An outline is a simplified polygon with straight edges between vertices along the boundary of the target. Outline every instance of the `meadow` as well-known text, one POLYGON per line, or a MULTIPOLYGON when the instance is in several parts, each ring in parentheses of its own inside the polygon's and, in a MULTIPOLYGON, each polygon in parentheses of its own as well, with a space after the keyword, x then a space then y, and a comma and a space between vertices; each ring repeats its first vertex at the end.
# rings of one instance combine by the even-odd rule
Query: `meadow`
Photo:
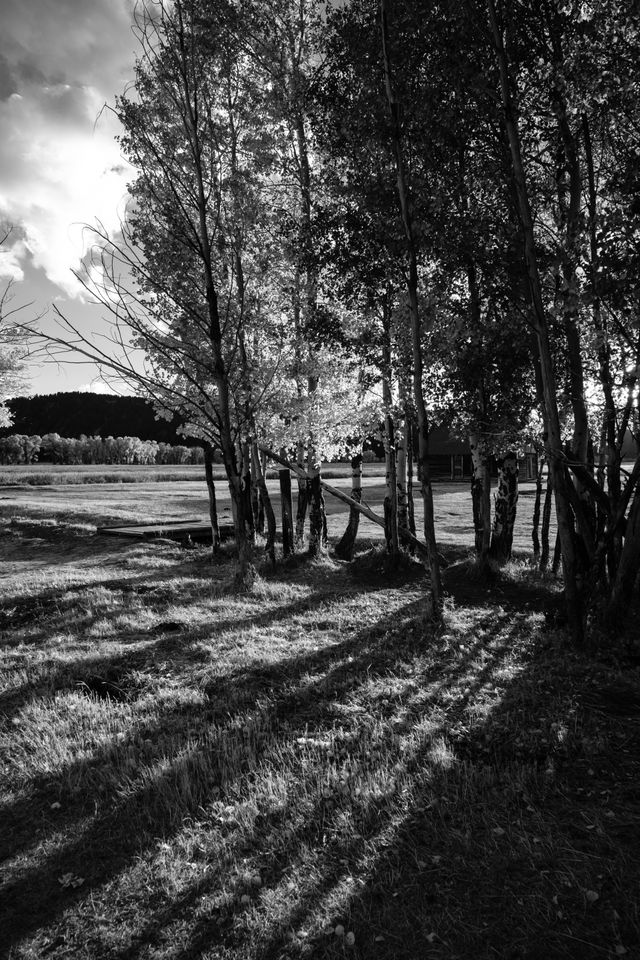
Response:
MULTIPOLYGON (((363 524, 355 561, 295 559, 262 566, 251 593, 234 592, 230 547, 213 559, 207 547, 184 548, 172 540, 132 541, 97 535, 101 523, 206 516, 206 491, 201 480, 131 483, 16 486, 0 489, 2 687, 0 691, 0 955, 15 960, 62 958, 125 960, 275 960, 287 958, 535 960, 640 956, 640 646, 634 632, 590 658, 567 651, 561 631, 558 581, 535 571, 529 559, 532 489, 523 486, 514 560, 488 584, 477 579, 471 555, 467 485, 436 486, 437 532, 444 557, 447 598, 443 623, 436 627, 423 619, 424 568, 410 557, 390 568, 377 527, 363 524)), ((341 534, 346 518, 342 508, 328 498, 330 538, 341 534)), ((382 481, 369 477, 364 498, 377 505, 382 481)))
MULTIPOLYGON (((18 513, 24 507, 32 514, 51 519, 58 517, 89 523, 93 527, 130 521, 143 523, 192 520, 206 520, 208 516, 208 499, 201 466, 189 465, 184 467, 138 466, 105 467, 92 465, 66 466, 37 465, 0 467, 0 501, 18 513)), ((434 485, 434 495, 438 505, 438 537, 441 544, 456 547, 472 547, 473 533, 470 527, 471 508, 468 483, 440 482, 434 485)), ((531 527, 534 503, 534 483, 521 483, 514 541, 515 550, 525 554, 531 547, 531 527)), ((383 513, 384 488, 383 467, 377 463, 363 465, 363 501, 381 517, 383 513)), ((327 494, 325 498, 329 535, 340 537, 346 522, 344 504, 327 494)), ((221 522, 229 522, 231 515, 230 499, 222 468, 213 470, 221 522)), ((346 493, 350 492, 350 467, 345 463, 324 466, 323 476, 346 493)), ((360 533, 366 540, 383 541, 383 531, 363 515, 360 520, 360 533)), ((276 471, 268 472, 268 489, 279 518, 280 498, 276 471)), ((417 526, 422 525, 422 507, 418 496, 415 502, 417 526)), ((552 524, 550 541, 553 548, 556 527, 552 524)))
MULTIPOLYGON (((175 465, 149 465, 123 464, 109 465, 79 464, 75 465, 39 462, 27 465, 0 465, 0 487, 25 485, 34 486, 120 483, 202 481, 203 466, 195 464, 175 465)), ((351 468, 347 463, 323 464, 323 475, 328 478, 340 478, 351 477, 351 468)), ((379 476, 384 470, 378 462, 363 464, 363 476, 379 476)), ((223 466, 216 466, 214 470, 214 479, 222 481, 225 476, 223 466)), ((277 478, 276 470, 270 469, 266 475, 272 478, 277 478)))

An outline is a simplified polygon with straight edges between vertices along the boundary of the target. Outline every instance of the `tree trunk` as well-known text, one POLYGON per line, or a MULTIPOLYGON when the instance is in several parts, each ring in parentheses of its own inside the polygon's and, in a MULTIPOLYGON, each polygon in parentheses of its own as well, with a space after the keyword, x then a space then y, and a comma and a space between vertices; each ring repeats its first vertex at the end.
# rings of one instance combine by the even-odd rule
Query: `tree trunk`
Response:
POLYGON ((251 446, 251 495, 252 513, 254 528, 256 533, 262 535, 264 534, 265 511, 262 496, 261 486, 259 482, 259 478, 261 473, 261 466, 258 461, 259 456, 256 444, 254 442, 251 446))
POLYGON ((385 496, 383 505, 385 521, 385 538, 388 551, 392 557, 397 557, 399 553, 398 516, 396 457, 392 419, 388 414, 385 418, 385 496))
MULTIPOLYGON (((198 118, 201 105, 196 82, 192 85, 188 53, 181 62, 180 79, 180 92, 183 122, 190 142, 197 215, 195 226, 203 271, 204 291, 207 308, 208 337, 213 359, 213 380, 218 397, 216 423, 219 433, 222 456, 231 496, 238 561, 236 583, 243 588, 253 583, 255 572, 252 561, 252 545, 247 536, 247 523, 239 461, 236 455, 231 415, 229 375, 223 349, 223 339, 215 279, 213 243, 208 216, 210 205, 209 189, 204 168, 205 155, 198 118)), ((180 53, 184 56, 185 50, 181 47, 180 53)))
POLYGON ((315 452, 310 450, 308 464, 310 511, 309 512, 309 552, 312 557, 318 557, 324 554, 327 544, 327 538, 325 504, 322 488, 320 464, 315 460, 315 452))
POLYGON ((407 507, 409 531, 416 537, 415 510, 413 492, 414 454, 413 431, 413 419, 408 415, 408 409, 405 416, 407 447, 407 507))
POLYGON ((523 161, 517 112, 512 93, 514 85, 510 76, 503 38, 503 30, 498 21, 495 0, 488 0, 489 17, 500 78, 500 86, 505 126, 510 148, 513 172, 513 180, 523 234, 533 325, 536 333, 544 398, 544 417, 546 454, 552 477, 563 565, 564 587, 568 624, 575 644, 581 645, 584 638, 584 610, 583 599, 577 583, 577 565, 567 482, 562 451, 562 443, 553 358, 549 336, 549 330, 539 272, 534 228, 523 161))
POLYGON ((542 541, 539 568, 542 571, 546 570, 549 561, 550 551, 550 545, 549 536, 552 502, 552 481, 550 472, 548 471, 546 488, 542 516, 541 537, 542 541))
MULTIPOLYGON (((286 557, 292 555, 294 549, 293 526, 293 514, 292 501, 291 478, 289 470, 285 468, 281 468, 278 473, 281 501, 282 534, 283 556, 286 557)), ((284 450, 280 452, 284 458, 284 450)))
POLYGON ((553 557, 552 562, 552 572, 554 576, 558 576, 557 575, 562 557, 561 548, 561 540, 559 530, 556 535, 553 557))
MULTIPOLYGON (((580 260, 581 228, 582 213, 581 208, 582 183, 579 147, 568 118, 565 100, 559 89, 555 87, 551 95, 563 149, 559 151, 556 178, 559 211, 565 228, 565 240, 561 250, 563 280, 561 298, 562 313, 565 331, 568 389, 574 420, 574 429, 570 447, 571 459, 583 468, 592 471, 593 463, 589 456, 591 445, 585 392, 583 360, 579 328, 579 290, 578 265, 580 260)), ((593 555, 596 529, 595 507, 589 487, 575 475, 568 480, 574 485, 579 503, 575 516, 575 535, 585 542, 585 549, 576 548, 576 577, 580 592, 584 592, 584 581, 588 574, 588 555, 593 555)), ((550 25, 550 34, 557 63, 561 65, 563 58, 559 33, 550 25)))
POLYGON ((393 558, 397 558, 399 551, 397 487, 396 452, 394 424, 391 412, 392 395, 388 375, 383 373, 383 400, 386 410, 384 425, 385 427, 384 439, 385 461, 385 496, 384 501, 385 537, 388 551, 393 558))
POLYGON ((309 502, 309 479, 306 475, 303 444, 299 443, 297 447, 297 464, 302 472, 298 473, 297 482, 298 493, 297 498, 296 523, 295 543, 298 548, 304 547, 305 541, 305 525, 307 509, 309 502))
MULTIPOLYGON (((297 147, 296 166, 300 191, 300 240, 304 278, 303 308, 304 312, 304 331, 307 335, 316 328, 318 272, 314 242, 312 211, 312 190, 311 171, 303 92, 304 83, 300 73, 299 51, 290 37, 290 106, 292 110, 292 131, 295 136, 297 147)), ((309 507, 309 551, 312 556, 319 556, 325 551, 327 544, 327 527, 319 464, 313 436, 310 435, 308 449, 309 481, 306 493, 309 507)), ((311 373, 308 377, 308 394, 311 398, 318 389, 318 377, 311 373)), ((297 541, 302 544, 303 538, 297 522, 297 541)), ((298 509, 300 510, 300 487, 299 483, 298 509)))
POLYGON ((208 493, 209 505, 209 509, 212 537, 212 550, 213 556, 217 554, 220 548, 220 536, 217 509, 217 503, 213 473, 213 447, 208 442, 204 447, 204 457, 205 475, 208 493))
POLYGON ((255 541, 255 530, 253 504, 252 461, 251 449, 250 444, 246 442, 241 445, 241 455, 243 467, 241 488, 245 502, 244 507, 245 520, 248 538, 254 543, 255 541))
POLYGON ((253 540, 246 534, 252 522, 250 502, 247 497, 243 478, 237 472, 228 477, 234 523, 234 532, 236 543, 238 562, 235 578, 236 587, 242 590, 250 588, 255 580, 255 568, 253 562, 253 540))
POLYGON ((472 462, 471 492, 475 537, 475 549, 480 561, 481 566, 485 565, 489 554, 491 534, 491 479, 489 465, 489 455, 486 440, 478 433, 471 433, 469 439, 472 462))
POLYGON ((265 547, 265 552, 275 566, 275 555, 276 521, 275 515, 268 490, 257 445, 254 443, 252 447, 252 462, 255 473, 255 482, 260 494, 260 500, 262 508, 266 517, 267 527, 267 535, 265 547))
POLYGON ((495 500, 494 520, 490 551, 490 556, 501 564, 506 563, 511 557, 513 534, 518 498, 518 465, 516 453, 510 451, 504 457, 499 465, 498 487, 495 500))
POLYGON ((640 570, 640 485, 637 485, 632 503, 625 526, 624 541, 615 579, 612 587, 607 619, 612 625, 618 625, 623 622, 640 570))
POLYGON ((427 410, 424 400, 422 379, 423 371, 423 358, 421 336, 422 327, 418 299, 418 275, 416 242, 411 212, 412 204, 406 179, 402 143, 402 131, 400 121, 400 105, 393 89, 388 27, 387 0, 380 0, 383 61, 386 93, 392 121, 392 134, 397 176, 397 192, 405 235, 408 260, 408 270, 406 279, 411 321, 411 333, 413 368, 413 390, 418 424, 418 468, 424 511, 424 533, 427 549, 430 586, 427 615, 440 620, 443 600, 440 567, 435 533, 433 501, 428 458, 429 447, 427 410))
MULTIPOLYGON (((353 557, 359 526, 360 511, 350 506, 349 518, 346 530, 335 549, 335 555, 341 559, 351 561, 353 557)), ((360 504, 362 497, 362 455, 358 454, 351 459, 352 476, 351 489, 351 499, 360 504)))
POLYGON ((382 322, 383 330, 382 353, 382 394, 385 411, 384 430, 385 472, 386 483, 384 503, 385 535, 387 550, 395 560, 399 554, 397 470, 397 462, 395 428, 392 410, 393 406, 392 381, 391 320, 391 292, 388 287, 384 294, 382 322))
MULTIPOLYGON (((604 510, 601 503, 597 503, 596 536, 598 556, 605 537, 606 526, 616 514, 621 494, 620 476, 621 448, 627 422, 623 416, 620 423, 621 431, 617 432, 616 425, 617 421, 613 379, 611 367, 611 351, 607 327, 602 311, 600 292, 600 269, 597 222, 597 193, 590 130, 587 115, 582 114, 582 125, 588 188, 588 212, 590 260, 587 274, 591 287, 592 314, 596 338, 598 361, 598 373, 603 392, 604 402, 599 454, 598 483, 603 489, 606 476, 609 511, 604 510)), ((622 550, 622 534, 615 533, 608 548, 603 580, 615 581, 622 550)))
POLYGON ((536 485, 532 527, 532 534, 533 552, 534 560, 538 563, 540 556, 540 540, 539 536, 542 496, 542 481, 544 466, 544 459, 541 456, 536 475, 536 485))
POLYGON ((401 430, 397 432, 397 459, 396 463, 397 485, 397 506, 398 528, 409 529, 408 514, 407 471, 407 463, 408 461, 407 450, 408 441, 407 434, 408 425, 405 417, 401 430))

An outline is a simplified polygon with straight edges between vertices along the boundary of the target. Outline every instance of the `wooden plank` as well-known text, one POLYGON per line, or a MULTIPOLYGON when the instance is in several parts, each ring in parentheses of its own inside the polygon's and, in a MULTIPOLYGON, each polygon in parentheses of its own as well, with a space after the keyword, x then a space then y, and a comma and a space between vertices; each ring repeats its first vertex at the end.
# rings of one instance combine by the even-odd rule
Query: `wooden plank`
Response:
MULTIPOLYGON (((128 538, 151 539, 159 537, 165 537, 169 539, 181 540, 189 536, 193 540, 206 542, 211 540, 211 527, 209 522, 196 522, 192 521, 178 521, 170 523, 150 524, 136 523, 98 528, 98 533, 110 536, 116 536, 128 538)), ((220 528, 221 540, 232 538, 235 532, 232 524, 221 524, 220 528)))
POLYGON ((203 521, 199 518, 191 518, 184 520, 179 520, 163 521, 161 524, 151 523, 147 521, 138 521, 105 525, 97 529, 99 533, 107 533, 111 530, 154 527, 159 525, 176 527, 180 525, 200 525, 203 521))

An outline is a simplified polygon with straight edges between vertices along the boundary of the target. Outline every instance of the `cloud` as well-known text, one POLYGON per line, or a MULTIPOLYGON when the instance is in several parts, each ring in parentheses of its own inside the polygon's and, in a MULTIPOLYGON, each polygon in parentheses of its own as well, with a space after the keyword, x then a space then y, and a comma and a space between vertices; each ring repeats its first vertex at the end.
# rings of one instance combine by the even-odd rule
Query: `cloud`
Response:
POLYGON ((76 392, 99 394, 115 396, 129 396, 133 395, 130 389, 126 389, 119 384, 112 384, 103 380, 96 379, 90 382, 85 382, 74 388, 76 392))
POLYGON ((42 80, 54 83, 68 83, 81 82, 111 94, 120 88, 130 76, 130 68, 136 48, 136 42, 131 29, 133 3, 127 0, 14 0, 2 0, 3 31, 0 40, 0 51, 22 83, 42 80))
POLYGON ((4 56, 0 55, 0 100, 8 99, 13 93, 17 92, 17 84, 12 71, 10 65, 4 56))
POLYGON ((7 280, 21 282, 24 278, 24 271, 20 262, 25 256, 27 252, 24 242, 17 241, 8 250, 0 250, 0 280, 7 280))
POLYGON ((111 104, 132 77, 136 43, 131 31, 131 2, 124 0, 3 0, 3 29, 0 39, 0 166, 0 217, 20 228, 8 250, 1 255, 0 271, 19 280, 26 257, 68 296, 80 297, 83 290, 71 271, 79 268, 90 239, 82 225, 98 220, 110 231, 116 230, 124 210, 127 181, 132 178, 132 170, 122 159, 114 138, 119 131, 115 117, 103 105, 111 104))

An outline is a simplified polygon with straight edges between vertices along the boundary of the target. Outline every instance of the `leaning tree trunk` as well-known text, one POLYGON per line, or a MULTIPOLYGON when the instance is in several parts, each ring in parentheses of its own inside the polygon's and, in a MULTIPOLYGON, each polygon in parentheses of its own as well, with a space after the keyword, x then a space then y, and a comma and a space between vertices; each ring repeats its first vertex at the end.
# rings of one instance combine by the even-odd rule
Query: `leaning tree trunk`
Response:
MULTIPOLYGON (((352 561, 359 527, 359 521, 360 511, 350 506, 349 518, 346 530, 335 549, 336 556, 344 560, 352 561)), ((351 459, 352 476, 351 489, 351 499, 359 504, 362 499, 362 455, 358 454, 351 459)))
POLYGON ((209 505, 209 510, 212 538, 212 552, 215 556, 219 552, 221 542, 220 535, 217 508, 217 503, 213 473, 213 447, 208 442, 204 447, 204 457, 205 475, 208 493, 209 505))
POLYGON ((506 563, 511 557, 514 527, 518 497, 518 463, 516 454, 510 450, 499 463, 498 484, 495 500, 494 522, 493 526, 490 551, 490 556, 501 564, 506 563))
MULTIPOLYGON (((282 534, 283 556, 286 557, 292 555, 294 550, 293 521, 291 478, 290 471, 285 468, 280 468, 278 472, 281 501, 282 534)), ((284 449, 281 452, 282 458, 286 457, 284 449)))
POLYGON ((427 550, 430 587, 427 615, 439 619, 442 613, 443 599, 440 565, 435 534, 433 499, 428 459, 429 447, 429 427, 422 382, 423 366, 422 325, 418 300, 418 272, 416 240, 412 216, 412 203, 406 177, 402 140, 402 128, 400 118, 400 104, 393 88, 388 25, 387 0, 380 0, 383 63, 386 94, 392 121, 392 138, 396 167, 398 200, 405 234, 408 268, 406 281, 410 312, 413 368, 413 388, 418 430, 418 468, 424 511, 424 533, 427 550))
POLYGON ((472 505, 475 537, 475 550, 481 566, 486 565, 490 549, 491 527, 491 481, 489 463, 489 453, 486 440, 478 433, 471 433, 469 439, 472 465, 471 488, 472 505))

